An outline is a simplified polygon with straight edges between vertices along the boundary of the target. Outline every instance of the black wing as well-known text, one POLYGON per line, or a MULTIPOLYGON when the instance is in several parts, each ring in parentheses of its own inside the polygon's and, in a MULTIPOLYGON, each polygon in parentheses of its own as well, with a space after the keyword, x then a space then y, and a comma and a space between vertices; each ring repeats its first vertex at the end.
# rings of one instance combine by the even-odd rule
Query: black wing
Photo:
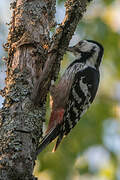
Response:
POLYGON ((63 120, 63 124, 62 126, 64 134, 67 135, 70 131, 76 124, 89 107, 91 103, 92 103, 94 99, 98 88, 100 75, 99 76, 99 71, 98 71, 93 68, 89 67, 85 69, 76 73, 73 84, 72 85, 68 101, 66 109, 63 120))

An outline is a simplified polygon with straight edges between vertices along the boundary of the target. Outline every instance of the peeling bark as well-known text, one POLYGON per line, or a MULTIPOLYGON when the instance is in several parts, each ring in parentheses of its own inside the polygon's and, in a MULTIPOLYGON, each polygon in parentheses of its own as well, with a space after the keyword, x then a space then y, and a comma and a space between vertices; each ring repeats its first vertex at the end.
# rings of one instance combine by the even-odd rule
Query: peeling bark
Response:
POLYGON ((65 4, 66 8, 66 14, 64 20, 56 30, 56 31, 51 40, 49 36, 51 26, 55 26, 54 18, 55 14, 55 8, 56 0, 17 0, 10 5, 13 10, 12 19, 10 25, 10 30, 8 36, 8 41, 4 47, 8 50, 7 69, 6 86, 2 93, 5 97, 3 107, 0 111, 0 180, 35 180, 32 174, 34 166, 35 156, 36 149, 39 143, 39 140, 42 135, 42 129, 46 110, 45 103, 45 99, 51 84, 51 80, 56 80, 60 69, 60 62, 66 50, 78 23, 86 9, 87 4, 87 0, 67 0, 65 4))

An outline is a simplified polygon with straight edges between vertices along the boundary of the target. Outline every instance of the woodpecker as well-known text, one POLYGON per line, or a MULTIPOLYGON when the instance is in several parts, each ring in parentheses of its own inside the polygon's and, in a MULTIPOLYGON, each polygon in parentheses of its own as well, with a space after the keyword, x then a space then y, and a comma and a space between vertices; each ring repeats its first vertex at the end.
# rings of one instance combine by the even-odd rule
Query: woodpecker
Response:
POLYGON ((103 55, 104 51, 103 46, 99 43, 95 41, 91 40, 82 40, 74 46, 72 47, 68 47, 67 51, 68 51, 72 52, 75 57, 75 60, 68 66, 60 80, 56 86, 51 86, 50 91, 53 100, 52 109, 51 115, 46 134, 41 141, 39 146, 38 147, 37 151, 37 155, 50 143, 57 137, 57 141, 53 151, 55 151, 60 143, 64 135, 65 137, 77 123, 85 112, 86 112, 90 105, 93 101, 95 97, 98 88, 100 77, 99 68, 103 55))

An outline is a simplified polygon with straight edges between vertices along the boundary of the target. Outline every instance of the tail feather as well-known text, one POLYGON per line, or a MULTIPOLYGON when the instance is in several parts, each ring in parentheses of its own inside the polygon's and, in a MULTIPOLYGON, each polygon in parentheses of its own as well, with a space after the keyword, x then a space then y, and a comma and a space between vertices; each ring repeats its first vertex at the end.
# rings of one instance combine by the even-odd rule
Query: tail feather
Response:
POLYGON ((60 129, 61 125, 59 123, 58 125, 46 134, 45 137, 43 137, 42 141, 41 141, 39 146, 38 147, 36 154, 37 155, 44 150, 46 146, 50 143, 59 135, 60 131, 60 129))
POLYGON ((63 135, 65 134, 61 133, 58 138, 56 143, 52 151, 53 152, 55 152, 61 142, 62 138, 63 140, 63 135))

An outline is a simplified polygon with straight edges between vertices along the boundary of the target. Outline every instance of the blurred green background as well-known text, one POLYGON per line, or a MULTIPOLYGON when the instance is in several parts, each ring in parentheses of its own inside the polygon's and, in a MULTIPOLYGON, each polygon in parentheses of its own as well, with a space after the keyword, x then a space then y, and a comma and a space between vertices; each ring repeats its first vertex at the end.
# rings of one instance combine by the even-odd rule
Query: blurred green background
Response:
MULTIPOLYGON (((92 39, 97 41, 104 45, 104 56, 101 67, 101 79, 99 89, 95 100, 90 108, 86 114, 84 115, 76 126, 66 138, 62 142, 58 150, 54 153, 51 152, 54 145, 54 142, 45 149, 39 156, 35 166, 34 173, 38 178, 40 180, 120 180, 120 0, 93 0, 90 4, 84 17, 79 24, 73 37, 69 45, 75 45, 79 40, 84 39, 92 39)), ((64 5, 64 1, 60 0, 57 3, 56 19, 59 24, 64 17, 65 11, 64 5)), ((74 58, 70 54, 66 54, 62 62, 61 74, 63 73, 66 67, 74 58)), ((7 32, 5 28, 4 22, 0 21, 0 36, 7 37, 7 32)), ((49 98, 48 96, 46 120, 48 121, 50 115, 49 98)), ((4 77, 3 69, 3 63, 0 62, 2 66, 1 67, 1 72, 0 77, 4 77)), ((0 89, 3 82, 3 79, 0 78, 0 89)), ((2 58, 3 54, 3 51, 1 49, 0 54, 2 58)), ((10 2, 6 0, 6 5, 10 2)), ((5 37, 4 39, 0 42, 5 42, 5 37)), ((9 12, 8 8, 6 12, 9 12)))

